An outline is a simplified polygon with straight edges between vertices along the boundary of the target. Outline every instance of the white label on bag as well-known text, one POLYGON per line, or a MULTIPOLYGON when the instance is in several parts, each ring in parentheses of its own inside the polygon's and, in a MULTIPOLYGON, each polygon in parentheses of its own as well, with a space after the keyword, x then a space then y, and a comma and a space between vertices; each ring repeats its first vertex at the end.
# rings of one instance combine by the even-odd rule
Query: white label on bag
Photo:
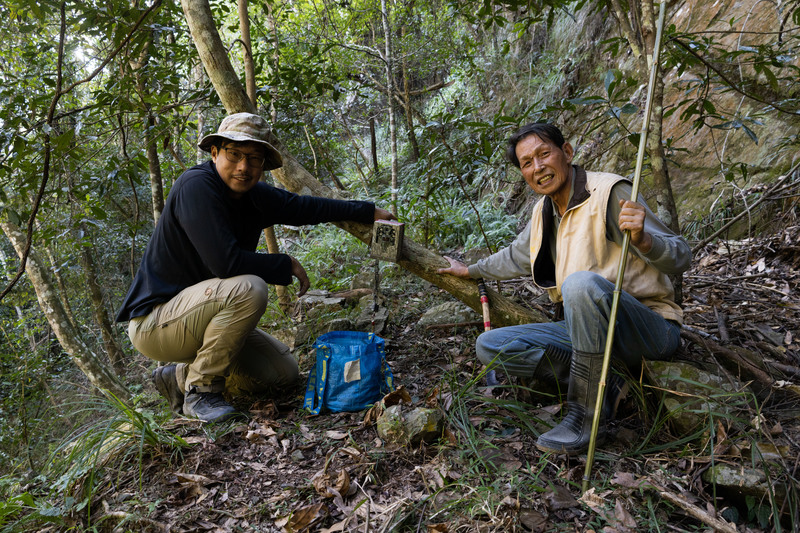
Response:
POLYGON ((361 379, 360 364, 360 359, 356 359, 356 360, 345 363, 344 370, 344 381, 347 383, 360 380, 361 379))

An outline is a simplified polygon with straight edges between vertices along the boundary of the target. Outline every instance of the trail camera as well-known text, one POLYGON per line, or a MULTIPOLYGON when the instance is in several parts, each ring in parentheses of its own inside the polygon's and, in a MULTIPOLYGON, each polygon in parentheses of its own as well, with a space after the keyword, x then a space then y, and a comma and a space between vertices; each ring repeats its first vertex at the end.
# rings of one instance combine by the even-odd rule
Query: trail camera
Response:
POLYGON ((386 261, 397 262, 400 258, 404 232, 404 223, 395 221, 383 220, 379 220, 374 222, 372 241, 370 249, 370 257, 386 261))

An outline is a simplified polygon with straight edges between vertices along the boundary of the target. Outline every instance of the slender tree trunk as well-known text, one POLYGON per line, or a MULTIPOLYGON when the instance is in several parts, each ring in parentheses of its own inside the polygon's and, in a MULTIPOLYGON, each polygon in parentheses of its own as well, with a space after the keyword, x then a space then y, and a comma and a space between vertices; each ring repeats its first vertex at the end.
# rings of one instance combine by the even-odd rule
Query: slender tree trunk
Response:
MULTIPOLYGON (((273 61, 272 66, 274 78, 278 79, 280 70, 280 58, 279 53, 280 47, 279 34, 273 11, 273 4, 270 2, 266 2, 267 14, 267 26, 271 36, 273 37, 273 55, 272 57, 273 61)), ((277 119, 277 110, 275 106, 276 94, 276 89, 270 88, 270 113, 272 124, 276 123, 277 119)))
POLYGON ((379 171, 379 163, 377 155, 377 147, 376 128, 374 115, 369 118, 371 154, 372 160, 373 175, 377 176, 379 171))
MULTIPOLYGON (((100 329, 104 347, 109 359, 117 374, 123 374, 125 370, 125 356, 113 333, 113 326, 106 309, 103 292, 91 248, 87 246, 81 246, 81 261, 89 291, 93 318, 100 329)), ((84 235, 89 235, 86 223, 81 223, 81 229, 84 235)))
MULTIPOLYGON (((412 149, 412 161, 416 163, 420 157, 420 151, 415 132, 413 117, 411 109, 410 90, 410 83, 407 65, 407 60, 404 56, 402 63, 402 68, 404 88, 405 114, 408 136, 412 149)), ((403 36, 405 36, 406 30, 406 25, 404 24, 401 29, 403 36)))
MULTIPOLYGON (((48 268, 39 258, 33 249, 28 257, 25 270, 35 290, 40 307, 63 349, 68 353, 75 363, 88 378, 91 383, 100 390, 110 392, 125 402, 129 401, 129 392, 110 369, 102 361, 82 340, 77 330, 72 325, 58 297, 57 290, 50 277, 48 268)), ((20 257, 23 257, 26 241, 26 237, 19 227, 8 221, 1 221, 0 227, 9 239, 20 257)))
MULTIPOLYGON (((207 0, 181 0, 194 42, 218 94, 228 113, 247 111, 254 112, 253 108, 227 57, 227 52, 215 28, 207 0), (224 67, 227 72, 213 72, 224 67)), ((481 307, 477 287, 474 281, 436 273, 437 269, 449 266, 445 259, 408 238, 403 241, 402 257, 399 264, 411 272, 446 290, 480 313, 481 307)), ((332 198, 340 198, 339 194, 315 179, 285 148, 273 134, 269 141, 283 154, 284 166, 273 171, 274 177, 289 190, 294 192, 332 198)), ((521 306, 495 291, 488 289, 493 322, 499 326, 549 321, 545 314, 521 306)), ((349 222, 335 224, 367 244, 371 243, 372 225, 349 222)))
POLYGON ((74 328, 77 328, 77 322, 75 318, 69 302, 67 288, 62 275, 54 254, 50 246, 45 246, 44 250, 47 255, 51 265, 53 265, 52 272, 58 289, 57 294, 67 317, 74 328))
MULTIPOLYGON (((206 113, 203 107, 198 106, 197 113, 197 133, 196 133, 198 141, 203 138, 205 133, 206 117, 206 113)), ((202 63, 198 63, 193 67, 195 87, 202 88, 205 74, 202 63)), ((203 150, 196 146, 195 158, 196 164, 200 164, 207 159, 207 154, 203 150)))
POLYGON ((397 146, 396 129, 393 98, 395 92, 394 85, 394 68, 393 64, 391 30, 389 22, 389 17, 388 6, 386 0, 381 0, 381 11, 383 26, 385 37, 385 56, 387 79, 387 100, 389 120, 389 128, 391 159, 391 195, 392 211, 395 216, 397 216, 398 185, 397 180, 398 164, 397 159, 397 146))
POLYGON ((152 44, 152 32, 150 32, 145 45, 136 60, 131 59, 130 65, 134 72, 139 97, 141 101, 141 105, 147 118, 147 126, 145 130, 145 141, 151 192, 152 211, 154 226, 158 223, 164 207, 164 201, 162 177, 157 144, 157 136, 155 132, 156 120, 148 99, 150 92, 148 81, 143 74, 144 69, 149 63, 152 44))
MULTIPOLYGON (((255 75, 255 71, 251 48, 250 27, 248 8, 248 0, 238 0, 238 11, 240 23, 240 29, 243 51, 243 60, 245 71, 246 90, 253 107, 257 109, 257 101, 255 75)), ((280 249, 273 226, 264 229, 264 235, 269 253, 274 254, 280 253, 280 249)), ((290 305, 290 297, 286 286, 274 285, 281 309, 287 311, 290 305)))
POLYGON ((153 221, 156 226, 164 209, 164 198, 162 176, 160 162, 157 145, 157 139, 154 134, 156 122, 151 110, 148 108, 147 129, 145 134, 146 150, 150 182, 153 221))

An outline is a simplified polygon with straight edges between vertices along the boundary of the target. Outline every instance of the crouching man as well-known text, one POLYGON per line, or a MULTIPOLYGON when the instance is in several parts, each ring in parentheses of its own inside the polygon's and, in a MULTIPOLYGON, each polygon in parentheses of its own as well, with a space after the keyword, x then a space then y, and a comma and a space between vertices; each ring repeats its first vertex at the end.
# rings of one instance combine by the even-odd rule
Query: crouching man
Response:
POLYGON ((389 212, 364 201, 342 201, 294 194, 259 181, 264 171, 282 167, 281 154, 268 142, 270 127, 260 116, 242 112, 225 117, 216 133, 203 137, 198 146, 211 154, 211 159, 184 172, 172 186, 161 217, 148 244, 139 269, 116 318, 117 322, 129 321, 129 335, 135 348, 152 360, 170 363, 153 371, 154 384, 176 412, 208 422, 220 422, 239 414, 223 397, 223 391, 258 393, 294 384, 299 375, 297 362, 287 346, 256 327, 267 307, 268 284, 289 285, 297 277, 300 296, 309 288, 309 279, 302 265, 290 255, 255 253, 262 230, 275 224, 302 225, 338 221, 371 222, 396 218, 389 212))
MULTIPOLYGON (((632 183, 615 174, 591 172, 572 164, 573 149, 556 126, 538 123, 524 126, 509 139, 507 157, 520 171, 529 188, 544 197, 534 205, 530 223, 510 246, 470 266, 446 257, 451 266, 438 271, 466 278, 509 279, 532 274, 535 285, 547 291, 553 302, 563 302, 563 321, 498 328, 484 333, 477 339, 476 354, 485 365, 501 367, 508 374, 558 383, 567 390, 567 414, 559 424, 538 438, 537 447, 543 451, 571 454, 581 453, 588 448, 599 387, 599 381, 624 230, 631 231, 631 248, 620 299, 612 355, 614 362, 636 369, 643 359, 668 359, 679 347, 683 312, 674 300, 674 289, 667 275, 683 273, 690 266, 691 252, 686 240, 672 232, 646 207, 643 199, 631 202, 632 183)), ((604 442, 607 421, 613 418, 625 381, 609 373, 597 441, 604 442)))

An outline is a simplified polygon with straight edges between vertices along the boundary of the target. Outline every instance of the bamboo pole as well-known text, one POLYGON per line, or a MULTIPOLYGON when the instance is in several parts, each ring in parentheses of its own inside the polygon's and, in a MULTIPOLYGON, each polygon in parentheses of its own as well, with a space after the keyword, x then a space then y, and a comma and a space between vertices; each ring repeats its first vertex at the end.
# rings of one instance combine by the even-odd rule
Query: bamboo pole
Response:
MULTIPOLYGON (((590 438, 585 471, 582 481, 582 492, 587 492, 594 461, 594 456, 599 425, 614 337, 614 333, 619 302, 623 281, 631 235, 629 230, 625 230, 623 240, 617 277, 614 291, 610 318, 596 404, 590 438)), ((658 21, 649 81, 647 97, 631 195, 631 201, 636 202, 638 198, 638 194, 650 122, 651 108, 656 78, 659 68, 659 62, 661 42, 665 13, 665 1, 661 0, 658 21)))

